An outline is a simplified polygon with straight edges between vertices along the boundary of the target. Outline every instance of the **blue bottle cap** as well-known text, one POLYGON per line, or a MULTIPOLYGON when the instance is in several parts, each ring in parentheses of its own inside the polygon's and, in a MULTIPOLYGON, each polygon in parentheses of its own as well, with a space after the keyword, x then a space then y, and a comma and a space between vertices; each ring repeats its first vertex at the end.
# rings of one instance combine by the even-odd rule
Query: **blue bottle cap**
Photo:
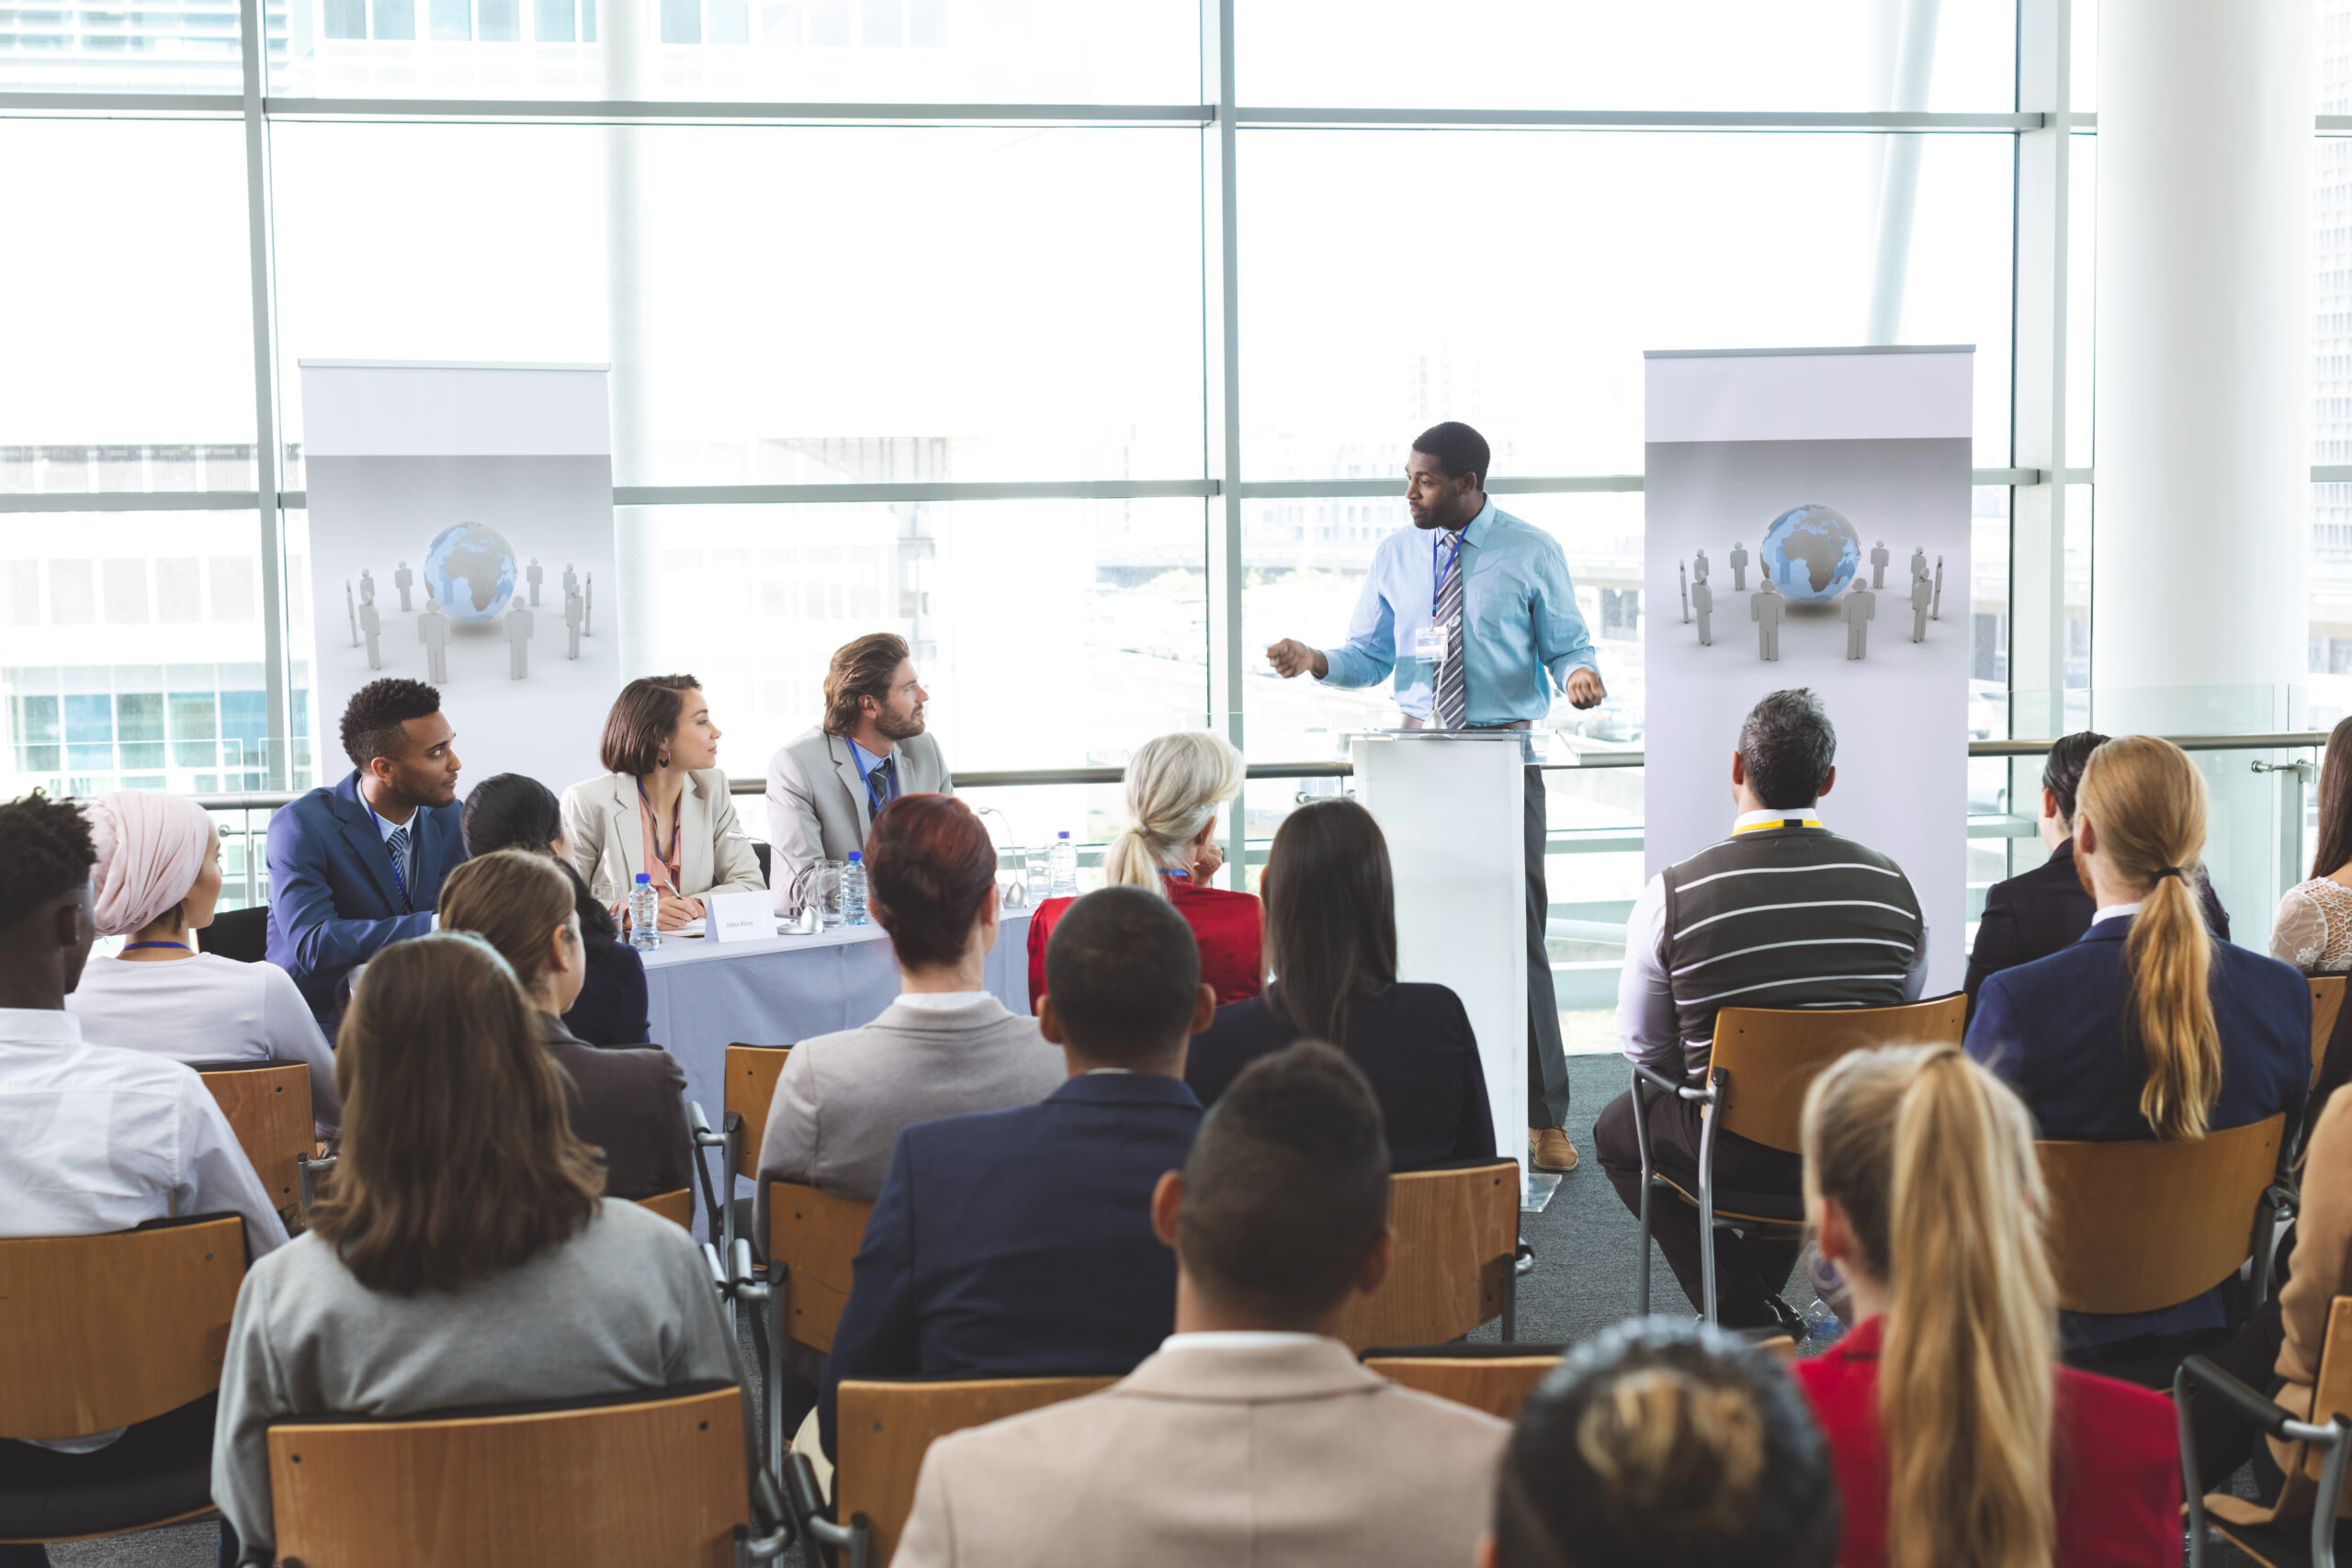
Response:
POLYGON ((1070 836, 1069 830, 1061 830, 1058 834, 1058 840, 1068 840, 1070 836))
POLYGON ((862 852, 853 851, 848 852, 848 861, 854 863, 862 862, 862 852))
POLYGON ((636 885, 650 885, 650 874, 646 873, 636 874, 635 880, 636 885))

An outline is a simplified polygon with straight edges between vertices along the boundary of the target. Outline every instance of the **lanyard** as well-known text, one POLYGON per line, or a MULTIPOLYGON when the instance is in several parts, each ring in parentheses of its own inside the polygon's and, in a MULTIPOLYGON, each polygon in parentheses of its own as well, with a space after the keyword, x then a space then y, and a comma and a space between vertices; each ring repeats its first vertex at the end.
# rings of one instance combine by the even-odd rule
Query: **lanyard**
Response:
POLYGON ((189 952, 187 944, 181 942, 166 941, 148 941, 126 943, 120 951, 126 952, 141 949, 164 948, 173 948, 189 952))
POLYGON ((896 777, 890 756, 876 760, 873 767, 865 771, 864 775, 869 795, 869 803, 872 814, 877 816, 891 799, 896 799, 896 777), (893 794, 886 799, 876 783, 876 775, 886 766, 892 766, 890 779, 893 794))
MULTIPOLYGON (((413 907, 400 858, 390 854, 387 840, 387 855, 401 901, 403 912, 413 913, 413 907)), ((370 802, 367 801, 363 791, 362 798, 381 837, 382 833, 382 821, 370 802)), ((414 834, 413 830, 409 837, 413 847, 414 842, 414 834)), ((416 819, 413 815, 412 823, 416 819)))
POLYGON ((665 871, 670 873, 669 880, 674 892, 676 874, 684 790, 673 806, 671 840, 666 852, 662 850, 658 837, 659 822, 640 779, 638 784, 641 805, 652 823, 654 850, 665 871))
POLYGON ((1437 563, 1437 547, 1433 544, 1432 555, 1433 566, 1433 581, 1431 600, 1431 614, 1434 617, 1446 579, 1455 569, 1465 529, 1453 530, 1450 548, 1445 555, 1442 566, 1437 563))

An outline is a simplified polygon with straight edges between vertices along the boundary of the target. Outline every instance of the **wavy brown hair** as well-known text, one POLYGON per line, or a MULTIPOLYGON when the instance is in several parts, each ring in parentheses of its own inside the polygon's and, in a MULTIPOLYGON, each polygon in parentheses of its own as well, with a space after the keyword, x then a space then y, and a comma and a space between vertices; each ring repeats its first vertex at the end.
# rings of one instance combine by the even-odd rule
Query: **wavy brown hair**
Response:
POLYGON ((511 848, 478 856, 462 863, 446 880, 437 899, 440 930, 480 936, 504 959, 526 994, 536 990, 548 959, 548 939, 575 911, 574 894, 560 863, 550 856, 511 848))
POLYGON ((899 664, 910 658, 910 648, 904 637, 887 632, 868 634, 842 646, 832 656, 823 683, 824 712, 821 728, 827 735, 846 736, 855 728, 862 716, 862 698, 870 697, 887 703, 892 679, 899 664))
POLYGON ((2329 877, 2352 862, 2352 716, 2337 722, 2329 735, 2320 775, 2317 806, 2318 841, 2310 875, 2314 880, 2329 877))
POLYGON ((327 1193, 311 1211, 311 1226, 368 1289, 403 1295, 455 1288, 514 1268, 582 1230, 597 1212, 605 1178, 594 1151, 571 1131, 562 1074, 543 1044, 537 1017, 503 961, 486 943, 468 935, 438 934, 393 944, 373 958, 341 1025, 335 1077, 344 1100, 341 1158, 327 1193))

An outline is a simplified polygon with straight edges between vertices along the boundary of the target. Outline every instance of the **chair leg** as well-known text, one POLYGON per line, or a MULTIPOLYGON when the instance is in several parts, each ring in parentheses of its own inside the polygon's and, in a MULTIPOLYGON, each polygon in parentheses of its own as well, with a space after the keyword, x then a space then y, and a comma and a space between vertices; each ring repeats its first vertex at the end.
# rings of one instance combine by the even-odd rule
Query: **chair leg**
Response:
POLYGON ((1638 1215, 1637 1315, 1647 1316, 1650 1307, 1651 1243, 1651 1201, 1655 1175, 1641 1079, 1637 1070, 1633 1077, 1631 1095, 1640 1168, 1638 1215))
POLYGON ((1702 1134, 1698 1174, 1702 1282, 1702 1316, 1709 1326, 1719 1325, 1719 1298, 1716 1262, 1715 1218, 1713 1203, 1713 1170, 1716 1119, 1710 1105, 1702 1134))
POLYGON ((2193 1411, 2195 1391, 2185 1371, 2176 1371, 2172 1391, 2178 1430, 2178 1441, 2184 1477, 2188 1538, 2187 1568, 2203 1568, 2207 1529, 2196 1450, 2193 1411))
POLYGON ((763 1391, 770 1466, 781 1474, 787 1436, 783 1432, 783 1383, 787 1363, 786 1325, 788 1321, 789 1272, 776 1268, 777 1278, 772 1281, 767 1303, 771 1363, 763 1391))

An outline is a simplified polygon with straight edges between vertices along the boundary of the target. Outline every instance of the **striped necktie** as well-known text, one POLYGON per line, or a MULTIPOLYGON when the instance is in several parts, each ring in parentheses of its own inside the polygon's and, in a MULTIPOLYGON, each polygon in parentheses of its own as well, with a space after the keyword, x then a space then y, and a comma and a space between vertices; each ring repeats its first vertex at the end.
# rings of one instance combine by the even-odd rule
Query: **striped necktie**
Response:
POLYGON ((1446 630, 1446 649, 1435 694, 1434 714, 1437 728, 1451 729, 1464 728, 1466 716, 1466 694, 1464 666, 1463 601, 1462 570, 1458 535, 1453 542, 1453 553, 1437 599, 1435 617, 1446 630))
POLYGON ((409 852, 411 840, 409 828, 404 825, 395 827, 386 840, 386 847, 395 869, 397 885, 399 886, 404 906, 413 908, 413 901, 408 891, 409 852))

